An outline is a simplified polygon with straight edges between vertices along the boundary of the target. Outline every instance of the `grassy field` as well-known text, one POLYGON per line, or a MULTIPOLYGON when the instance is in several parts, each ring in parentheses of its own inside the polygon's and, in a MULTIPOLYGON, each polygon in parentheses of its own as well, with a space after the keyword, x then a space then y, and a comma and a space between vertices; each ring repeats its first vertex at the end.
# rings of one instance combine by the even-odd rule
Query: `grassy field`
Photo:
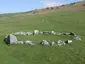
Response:
MULTIPOLYGON (((55 12, 57 11, 47 14, 30 15, 24 15, 26 14, 21 15, 17 14, 9 14, 5 15, 7 14, 0 15, 0 64, 85 64, 85 11, 83 10, 79 11, 65 11, 55 12), (75 32, 76 34, 81 36, 82 40, 83 41, 75 41, 71 44, 68 44, 64 46, 44 46, 38 45, 34 46, 22 45, 12 45, 8 46, 5 44, 4 44, 3 40, 6 35, 12 33, 18 32, 19 31, 23 31, 27 32, 28 31, 32 31, 36 29, 42 31, 51 31, 53 30, 57 32, 75 32)), ((38 43, 42 40, 45 39, 49 41, 65 40, 70 39, 73 37, 61 36, 45 35, 38 35, 36 36, 24 36, 18 37, 18 39, 25 40, 31 40, 35 42, 33 43, 38 43)))

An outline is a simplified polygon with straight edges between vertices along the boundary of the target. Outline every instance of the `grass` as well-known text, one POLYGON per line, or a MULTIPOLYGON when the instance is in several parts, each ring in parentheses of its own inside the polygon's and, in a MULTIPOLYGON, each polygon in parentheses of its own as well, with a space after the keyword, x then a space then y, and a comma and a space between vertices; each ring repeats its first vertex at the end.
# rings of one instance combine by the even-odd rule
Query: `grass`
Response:
MULTIPOLYGON (((55 12, 57 11, 47 14, 31 15, 21 15, 21 16, 17 14, 10 14, 4 15, 2 16, 1 14, 0 23, 0 63, 3 64, 84 64, 85 62, 85 29, 84 31, 85 25, 85 11, 83 10, 79 11, 65 11, 55 12), (68 44, 64 46, 44 46, 38 45, 34 46, 22 45, 13 45, 7 46, 3 41, 4 37, 8 34, 13 33, 20 31, 32 31, 36 29, 42 31, 51 31, 53 30, 57 32, 74 32, 79 35, 81 36, 82 40, 83 41, 73 41, 73 43, 72 44, 68 44)), ((63 36, 44 35, 39 35, 37 36, 17 36, 19 40, 31 40, 35 42, 33 43, 38 43, 42 40, 45 39, 49 41, 56 41, 60 39, 61 40, 71 39, 71 37, 63 36)))

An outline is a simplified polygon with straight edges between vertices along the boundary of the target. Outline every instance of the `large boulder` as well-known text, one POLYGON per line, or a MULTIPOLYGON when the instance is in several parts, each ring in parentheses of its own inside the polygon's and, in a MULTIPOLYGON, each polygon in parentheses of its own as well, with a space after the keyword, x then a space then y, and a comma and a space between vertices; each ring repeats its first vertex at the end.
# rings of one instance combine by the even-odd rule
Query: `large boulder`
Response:
POLYGON ((17 37, 11 34, 7 35, 4 39, 5 43, 8 44, 17 44, 17 37))

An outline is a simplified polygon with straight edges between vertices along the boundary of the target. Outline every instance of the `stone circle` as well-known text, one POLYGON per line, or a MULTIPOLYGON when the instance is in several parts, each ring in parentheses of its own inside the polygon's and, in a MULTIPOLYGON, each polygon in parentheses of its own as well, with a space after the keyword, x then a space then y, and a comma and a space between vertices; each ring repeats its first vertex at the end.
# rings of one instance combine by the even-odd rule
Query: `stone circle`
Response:
POLYGON ((63 33, 52 31, 43 31, 35 30, 32 32, 24 32, 22 31, 14 33, 8 35, 4 38, 4 42, 7 44, 24 44, 31 45, 35 45, 32 41, 26 40, 28 41, 18 41, 16 36, 19 35, 25 35, 23 36, 28 35, 29 36, 33 35, 37 35, 41 34, 44 35, 42 34, 47 34, 51 35, 49 34, 56 35, 62 35, 69 36, 73 36, 73 38, 72 40, 67 40, 65 41, 59 40, 56 42, 52 41, 54 42, 49 42, 46 40, 41 41, 40 44, 43 45, 56 45, 56 44, 60 46, 62 45, 69 44, 73 42, 73 39, 76 40, 80 40, 82 39, 73 32, 67 33, 63 33))

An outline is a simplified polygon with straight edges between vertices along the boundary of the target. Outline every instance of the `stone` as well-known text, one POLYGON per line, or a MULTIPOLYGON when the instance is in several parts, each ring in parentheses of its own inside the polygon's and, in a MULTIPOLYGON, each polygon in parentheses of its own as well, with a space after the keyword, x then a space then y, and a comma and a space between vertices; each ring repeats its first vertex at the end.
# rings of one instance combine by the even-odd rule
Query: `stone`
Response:
POLYGON ((82 39, 78 36, 74 37, 73 39, 77 40, 81 40, 82 39))
POLYGON ((18 41, 17 44, 24 44, 24 42, 22 41, 18 41))
POLYGON ((43 32, 40 32, 40 34, 43 34, 43 32))
POLYGON ((63 35, 69 36, 70 33, 63 33, 63 35))
POLYGON ((6 44, 10 44, 10 38, 8 34, 6 37, 5 35, 4 41, 6 44))
POLYGON ((76 36, 77 35, 73 32, 69 32, 71 33, 68 35, 72 36, 76 36))
POLYGON ((23 43, 25 44, 32 45, 36 45, 31 42, 33 41, 28 41, 28 40, 23 43))
POLYGON ((23 35, 27 35, 27 33, 25 32, 23 32, 23 35))
POLYGON ((55 45, 57 43, 53 42, 50 42, 50 45, 55 45))
POLYGON ((39 34, 39 31, 38 30, 34 30, 33 32, 34 36, 35 34, 39 34))
POLYGON ((63 34, 58 32, 57 35, 61 35, 63 34))
POLYGON ((72 43, 72 40, 68 40, 64 42, 67 43, 65 44, 72 43))
POLYGON ((20 35, 20 32, 16 32, 16 33, 13 34, 15 35, 20 35))
POLYGON ((60 40, 56 43, 60 46, 63 45, 65 45, 65 42, 60 40))
POLYGON ((24 32, 22 31, 21 30, 20 35, 24 35, 24 32))
POLYGON ((47 31, 43 31, 43 34, 51 34, 51 32, 47 31))
POLYGON ((55 31, 51 31, 51 34, 56 35, 56 32, 55 31))
POLYGON ((25 33, 28 35, 32 35, 34 33, 29 32, 25 33))
POLYGON ((5 43, 8 44, 17 44, 17 37, 11 34, 7 35, 4 39, 5 43))
POLYGON ((50 45, 48 44, 50 43, 45 40, 44 40, 39 43, 42 45, 50 45))

